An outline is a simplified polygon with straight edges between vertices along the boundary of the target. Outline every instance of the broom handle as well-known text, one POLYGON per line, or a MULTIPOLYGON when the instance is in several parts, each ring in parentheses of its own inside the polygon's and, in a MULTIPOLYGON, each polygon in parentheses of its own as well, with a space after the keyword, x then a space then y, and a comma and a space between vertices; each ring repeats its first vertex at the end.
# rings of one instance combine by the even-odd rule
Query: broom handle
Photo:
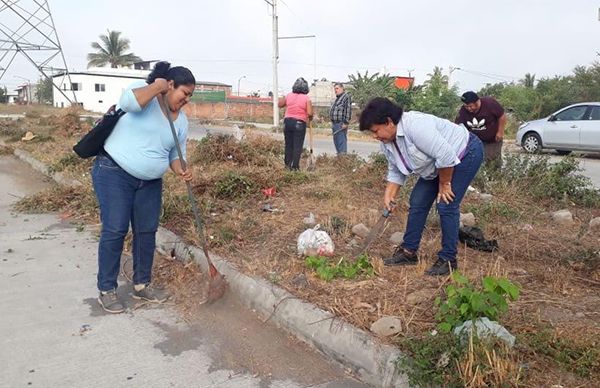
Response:
POLYGON ((309 120, 309 140, 310 154, 314 153, 313 152, 313 135, 312 120, 309 120))
MULTIPOLYGON (((203 227, 202 219, 199 212, 190 182, 186 181, 186 185, 189 199, 195 220, 195 224, 200 240, 203 251, 208 263, 209 267, 214 267, 208 253, 207 243, 203 227)), ((181 165, 184 171, 187 169, 187 164, 185 160, 181 149, 168 104, 166 94, 162 94, 162 101, 170 127, 173 138, 181 165)))

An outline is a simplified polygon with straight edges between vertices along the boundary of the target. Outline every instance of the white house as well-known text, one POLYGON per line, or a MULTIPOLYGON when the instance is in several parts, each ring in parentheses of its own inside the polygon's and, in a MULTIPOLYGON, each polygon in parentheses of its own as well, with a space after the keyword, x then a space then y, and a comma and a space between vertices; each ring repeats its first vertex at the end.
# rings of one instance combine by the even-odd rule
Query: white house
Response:
MULTIPOLYGON (((88 110, 103 113, 107 111, 110 106, 117 103, 124 89, 135 81, 142 80, 146 78, 149 73, 149 70, 142 70, 118 68, 91 68, 81 72, 70 72, 70 83, 68 77, 64 74, 58 74, 53 76, 53 82, 61 88, 62 92, 72 100, 74 93, 78 103, 88 110)), ((69 100, 60 92, 53 87, 53 99, 55 107, 66 107, 70 106, 69 100)))

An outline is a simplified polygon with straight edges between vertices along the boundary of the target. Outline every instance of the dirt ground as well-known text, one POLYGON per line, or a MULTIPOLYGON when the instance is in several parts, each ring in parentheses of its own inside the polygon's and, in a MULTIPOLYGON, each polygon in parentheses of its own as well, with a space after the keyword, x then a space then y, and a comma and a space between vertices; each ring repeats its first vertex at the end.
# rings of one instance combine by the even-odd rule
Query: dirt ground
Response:
MULTIPOLYGON (((371 227, 379 217, 386 169, 384 160, 363 161, 353 156, 342 158, 318 157, 315 172, 290 173, 284 170, 281 158, 282 144, 268 138, 249 135, 242 144, 226 137, 188 142, 188 154, 194 173, 193 187, 205 217, 211 250, 226 258, 245 273, 262 277, 366 330, 380 317, 390 315, 400 317, 404 330, 398 337, 384 340, 395 344, 405 337, 431 332, 436 326, 434 299, 442 294, 449 279, 424 276, 424 270, 434 262, 440 243, 440 231, 433 213, 423 236, 418 265, 413 267, 383 267, 381 259, 391 254, 395 246, 388 240, 392 233, 405 230, 410 185, 399 194, 399 205, 382 234, 373 244, 368 252, 375 276, 360 275, 352 279, 322 280, 296 252, 296 237, 307 228, 302 221, 312 212, 320 225, 333 239, 336 249, 332 262, 353 261, 354 244, 363 242, 351 232, 352 226, 361 222, 371 227), (275 186, 275 195, 267 196, 261 190, 275 186), (276 211, 263 211, 265 204, 276 211)), ((484 275, 504 276, 521 287, 521 295, 500 322, 519 339, 546 329, 561 338, 593 348, 600 338, 600 234, 587 230, 589 219, 600 216, 600 209, 580 207, 569 201, 534 200, 514 182, 494 194, 490 203, 473 194, 467 195, 462 205, 463 212, 472 211, 487 239, 498 239, 499 250, 490 253, 459 246, 459 270, 477 285, 484 275), (568 207, 575 217, 572 226, 556 226, 546 213, 568 207)), ((56 188, 29 203, 30 207, 43 206, 92 223, 98 222, 89 176, 91 161, 79 159, 69 150, 90 125, 68 116, 34 117, 0 123, 0 134, 9 146, 25 149, 54 169, 83 182, 85 189, 56 188), (39 136, 30 142, 20 141, 26 128, 39 136)), ((591 386, 600 376, 599 358, 589 369, 589 374, 578 375, 545 355, 532 345, 527 344, 520 352, 528 367, 527 386, 565 384, 569 386, 591 386)), ((165 177, 162 224, 192 242, 197 242, 184 184, 168 173, 165 177)), ((199 296, 192 294, 181 298, 191 304, 199 296)), ((187 276, 185 271, 170 276, 187 276)))

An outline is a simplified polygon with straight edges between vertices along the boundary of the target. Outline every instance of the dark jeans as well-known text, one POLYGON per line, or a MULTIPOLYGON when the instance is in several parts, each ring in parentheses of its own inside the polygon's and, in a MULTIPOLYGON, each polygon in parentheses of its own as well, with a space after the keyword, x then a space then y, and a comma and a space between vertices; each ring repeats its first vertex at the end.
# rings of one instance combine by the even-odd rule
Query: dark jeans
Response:
MULTIPOLYGON (((460 213, 460 204, 468 187, 474 178, 483 160, 484 155, 482 142, 474 135, 470 134, 467 150, 460 164, 454 167, 451 183, 452 190, 456 198, 448 204, 442 202, 436 205, 440 218, 442 237, 442 246, 437 256, 444 261, 456 260, 459 233, 460 213)), ((427 180, 420 178, 413 189, 410 198, 409 214, 402 247, 415 252, 418 250, 423 232, 430 209, 437 196, 439 187, 439 179, 427 180)))
POLYGON ((288 169, 295 170, 299 169, 300 158, 302 153, 305 135, 306 133, 306 122, 292 118, 284 118, 284 125, 285 153, 284 159, 285 165, 288 169))
POLYGON ((332 125, 332 131, 334 144, 336 151, 338 155, 347 153, 347 129, 342 129, 343 123, 339 122, 337 123, 333 122, 332 125))
POLYGON ((148 181, 135 178, 126 172, 107 156, 100 154, 96 159, 92 169, 93 186, 100 206, 100 215, 102 226, 98 251, 98 266, 97 285, 100 292, 116 289, 124 240, 131 222, 133 237, 133 284, 146 284, 150 282, 155 246, 155 236, 158 226, 161 206, 162 184, 162 178, 148 181))

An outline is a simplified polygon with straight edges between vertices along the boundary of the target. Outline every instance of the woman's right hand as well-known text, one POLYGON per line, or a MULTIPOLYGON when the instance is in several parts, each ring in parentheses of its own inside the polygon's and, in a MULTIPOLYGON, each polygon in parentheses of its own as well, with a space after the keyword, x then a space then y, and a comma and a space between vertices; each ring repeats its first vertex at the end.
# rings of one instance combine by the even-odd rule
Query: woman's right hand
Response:
POLYGON ((169 89, 169 85, 167 80, 163 78, 156 78, 153 83, 153 85, 157 90, 158 94, 162 94, 166 93, 169 89))
POLYGON ((383 200, 384 206, 387 210, 392 211, 395 205, 395 199, 398 191, 400 187, 400 185, 392 182, 388 182, 385 189, 384 196, 383 200))

